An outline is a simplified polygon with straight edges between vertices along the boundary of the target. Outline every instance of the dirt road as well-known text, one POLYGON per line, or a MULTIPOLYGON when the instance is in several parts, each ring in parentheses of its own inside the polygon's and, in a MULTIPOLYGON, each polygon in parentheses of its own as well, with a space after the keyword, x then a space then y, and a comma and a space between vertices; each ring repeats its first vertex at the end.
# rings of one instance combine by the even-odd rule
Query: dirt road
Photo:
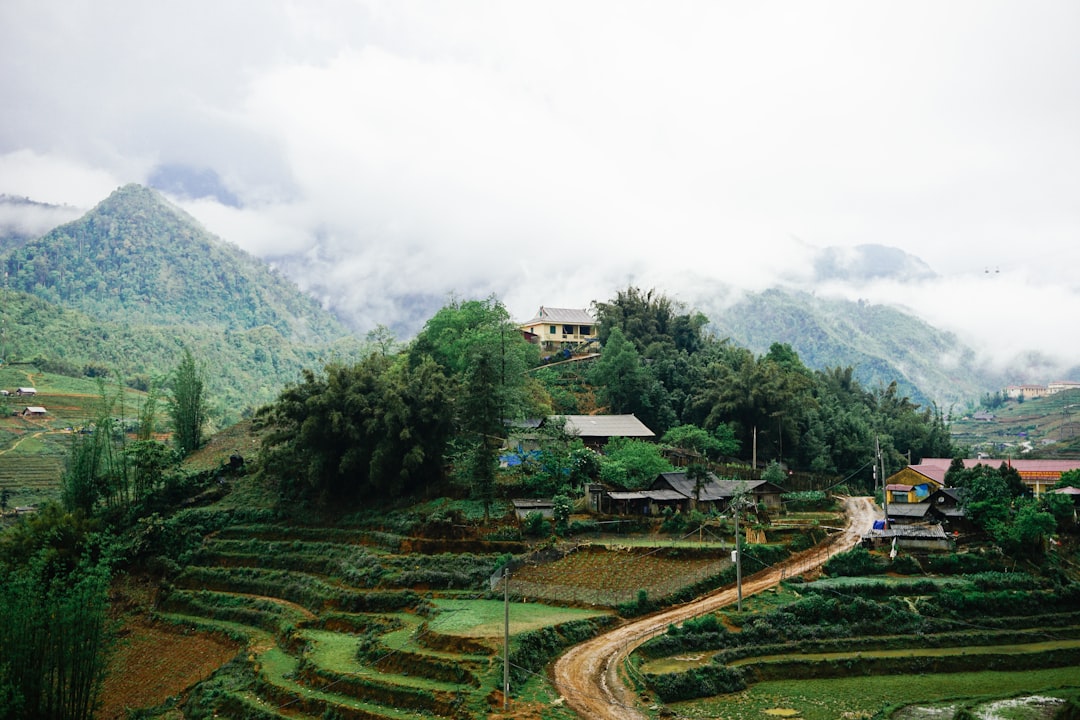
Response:
MULTIPOLYGON (((737 588, 731 585, 691 602, 650 615, 624 625, 610 632, 574 647, 558 659, 554 668, 554 684, 567 705, 588 720, 644 720, 647 716, 638 709, 634 692, 624 684, 619 674, 625 660, 634 649, 647 640, 664 632, 669 626, 737 602, 737 588)), ((858 497, 845 499, 848 527, 816 547, 794 556, 779 564, 743 579, 743 596, 747 597, 777 584, 786 577, 797 575, 819 567, 831 556, 849 549, 856 545, 861 535, 870 529, 878 512, 870 497, 858 497)))

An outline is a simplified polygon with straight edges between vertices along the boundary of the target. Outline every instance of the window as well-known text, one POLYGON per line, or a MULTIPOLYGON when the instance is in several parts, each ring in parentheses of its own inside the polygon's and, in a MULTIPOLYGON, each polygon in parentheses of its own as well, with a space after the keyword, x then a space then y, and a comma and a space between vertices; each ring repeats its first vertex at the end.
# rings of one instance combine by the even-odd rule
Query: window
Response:
POLYGON ((574 334, 575 330, 575 325, 563 325, 563 335, 570 335, 574 334))
POLYGON ((580 334, 586 336, 591 334, 591 326, 587 325, 581 325, 580 328, 580 334))
POLYGON ((551 335, 557 334, 557 328, 555 325, 551 325, 550 327, 549 325, 549 334, 553 334, 551 335))

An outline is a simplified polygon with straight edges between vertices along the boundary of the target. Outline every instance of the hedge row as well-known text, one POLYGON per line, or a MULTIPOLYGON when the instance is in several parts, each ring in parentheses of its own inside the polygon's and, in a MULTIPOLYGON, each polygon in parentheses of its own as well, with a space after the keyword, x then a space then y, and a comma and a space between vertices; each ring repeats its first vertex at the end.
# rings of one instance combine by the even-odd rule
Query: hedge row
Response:
POLYGON ((351 612, 391 612, 420 609, 422 599, 414 591, 361 592, 334 586, 312 576, 278 570, 262 570, 255 568, 228 568, 188 567, 176 580, 176 586, 186 589, 203 589, 274 597, 296 603, 316 613, 329 609, 351 612))
POLYGON ((738 691, 753 683, 777 680, 806 680, 857 676, 938 674, 942 673, 1013 670, 1020 661, 1025 669, 1065 667, 1080 664, 1080 649, 1070 648, 1022 654, 1008 653, 978 653, 945 656, 863 657, 823 660, 796 659, 753 662, 733 667, 715 661, 709 665, 678 673, 645 676, 653 690, 666 702, 699 698, 738 691))
POLYGON ((541 671, 544 666, 564 649, 593 637, 602 629, 615 620, 610 616, 601 616, 593 618, 584 619, 538 629, 517 635, 514 640, 514 649, 510 652, 511 675, 515 684, 523 683, 533 674, 541 671))

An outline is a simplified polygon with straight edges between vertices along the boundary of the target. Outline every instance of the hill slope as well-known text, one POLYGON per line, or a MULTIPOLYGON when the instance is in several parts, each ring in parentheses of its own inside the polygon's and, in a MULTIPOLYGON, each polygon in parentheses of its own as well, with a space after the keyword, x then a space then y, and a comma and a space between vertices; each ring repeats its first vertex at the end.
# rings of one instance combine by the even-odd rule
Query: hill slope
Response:
POLYGON ((265 325, 241 331, 195 325, 150 326, 119 322, 103 322, 76 311, 68 310, 24 293, 0 290, 0 316, 5 332, 0 345, 0 359, 7 364, 27 363, 43 371, 73 376, 109 376, 140 388, 175 369, 185 346, 208 368, 208 385, 212 404, 223 420, 234 421, 247 410, 273 400, 285 384, 299 380, 301 369, 318 367, 330 360, 350 361, 361 357, 362 342, 349 336, 332 343, 310 345, 289 341, 276 328, 265 325))
POLYGON ((348 332, 314 301, 259 260, 208 233, 193 218, 167 202, 157 192, 134 184, 122 187, 82 217, 7 252, 2 259, 10 287, 107 321, 155 325, 204 325, 241 332, 268 325, 285 338, 308 343, 330 343, 348 332))
POLYGON ((973 351, 958 340, 954 334, 936 329, 915 316, 888 306, 819 297, 809 293, 791 290, 773 289, 747 296, 732 306, 712 315, 715 330, 757 353, 765 353, 773 342, 789 343, 807 366, 815 369, 852 366, 860 383, 871 388, 897 381, 902 391, 920 403, 936 402, 944 406, 976 400, 986 393, 1002 388, 1001 381, 977 370, 973 351))

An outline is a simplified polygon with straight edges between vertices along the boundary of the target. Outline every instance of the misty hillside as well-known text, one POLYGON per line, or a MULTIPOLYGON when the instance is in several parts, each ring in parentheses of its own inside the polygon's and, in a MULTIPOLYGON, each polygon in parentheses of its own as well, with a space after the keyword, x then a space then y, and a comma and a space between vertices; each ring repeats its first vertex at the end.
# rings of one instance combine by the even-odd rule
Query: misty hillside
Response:
POLYGON ((0 321, 4 331, 0 344, 0 360, 5 364, 76 377, 100 377, 110 384, 118 381, 143 390, 175 369, 186 346, 206 368, 210 401, 218 416, 233 422, 252 409, 273 400, 287 383, 298 381, 303 368, 316 368, 329 361, 353 362, 362 356, 362 343, 353 337, 344 338, 331 345, 303 345, 284 338, 276 329, 266 326, 240 331, 189 325, 146 326, 122 322, 99 321, 77 311, 69 310, 21 292, 0 290, 0 321))
POLYGON ((0 259, 0 265, 8 274, 8 286, 106 321, 153 325, 199 325, 241 332, 268 325, 285 338, 307 343, 329 343, 348 334, 347 330, 313 300, 259 260, 208 233, 195 220, 154 191, 137 185, 123 186, 82 217, 8 251, 0 259))
POLYGON ((915 316, 889 306, 818 297, 802 291, 771 289, 760 293, 750 294, 731 307, 710 314, 715 330, 757 353, 765 353, 773 342, 789 343, 808 367, 816 368, 852 366, 860 383, 871 388, 896 381, 903 392, 922 404, 936 402, 941 406, 978 400, 985 393, 1000 389, 1002 381, 977 370, 973 351, 961 343, 954 334, 938 330, 915 316))
POLYGON ((873 279, 889 278, 902 282, 932 279, 937 275, 923 260, 898 248, 875 244, 866 244, 853 247, 825 247, 814 258, 814 273, 816 282, 863 282, 873 279))
POLYGON ((250 409, 275 399, 284 385, 298 380, 303 368, 316 368, 331 360, 348 362, 360 358, 363 344, 329 313, 261 261, 205 232, 194 220, 150 189, 128 184, 77 220, 52 229, 41 237, 9 245, 0 255, 0 266, 9 274, 0 309, 0 362, 72 376, 91 376, 145 388, 174 369, 185 346, 206 366, 213 405, 222 417, 233 421, 250 409))
POLYGON ((0 256, 13 249, 23 245, 64 222, 69 222, 80 215, 82 211, 70 206, 63 206, 35 201, 29 198, 4 194, 0 194, 0 256))

